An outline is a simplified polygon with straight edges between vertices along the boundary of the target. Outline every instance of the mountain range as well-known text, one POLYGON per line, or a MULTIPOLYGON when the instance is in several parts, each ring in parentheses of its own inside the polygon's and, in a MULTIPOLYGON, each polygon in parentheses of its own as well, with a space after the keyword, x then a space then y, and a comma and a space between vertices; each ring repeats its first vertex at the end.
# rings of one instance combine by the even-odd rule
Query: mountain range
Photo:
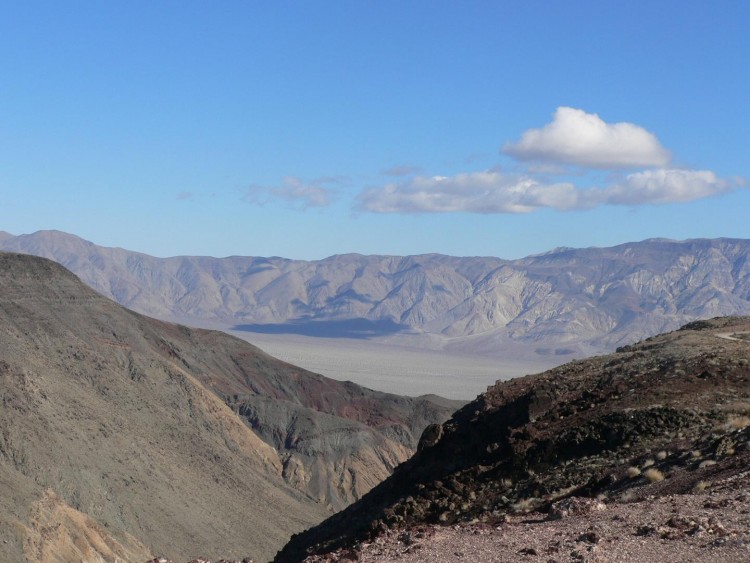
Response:
POLYGON ((424 427, 446 420, 461 403, 433 397, 400 397, 325 378, 272 358, 257 348, 225 333, 191 328, 149 318, 126 309, 89 288, 53 260, 0 251, 0 528, 0 561, 144 561, 158 553, 185 560, 206 554, 267 560, 286 542, 290 534, 308 527, 360 497, 412 454, 424 427))
POLYGON ((566 358, 610 351, 621 345, 672 329, 692 320, 723 315, 750 314, 750 240, 728 239, 675 241, 654 239, 607 248, 561 249, 513 261, 490 257, 453 257, 434 254, 414 256, 385 256, 339 255, 316 261, 237 256, 220 258, 190 256, 158 258, 117 248, 105 248, 63 232, 42 231, 17 237, 4 232, 0 238, 0 249, 46 257, 61 263, 98 292, 131 309, 158 318, 196 324, 212 322, 225 327, 257 332, 357 338, 420 337, 425 345, 484 354, 566 358))

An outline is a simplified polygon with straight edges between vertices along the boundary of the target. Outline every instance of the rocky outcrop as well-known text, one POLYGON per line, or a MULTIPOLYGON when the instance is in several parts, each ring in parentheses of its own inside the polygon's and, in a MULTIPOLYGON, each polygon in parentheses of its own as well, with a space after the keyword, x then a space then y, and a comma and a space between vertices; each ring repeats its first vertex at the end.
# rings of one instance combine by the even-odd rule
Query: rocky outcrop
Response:
POLYGON ((745 474, 750 458, 750 348, 742 336, 750 332, 750 318, 728 318, 701 322, 621 349, 614 354, 573 362, 543 373, 496 384, 442 425, 442 435, 431 446, 422 448, 389 478, 358 502, 322 524, 298 536, 279 554, 276 561, 298 561, 308 554, 353 546, 390 529, 410 529, 421 524, 502 523, 504 516, 537 510, 555 519, 590 509, 596 500, 559 502, 574 496, 608 502, 627 502, 665 494, 686 493, 708 485, 714 478, 745 474))
POLYGON ((28 527, 23 525, 24 537, 23 550, 25 560, 30 562, 51 563, 62 561, 98 561, 115 563, 119 561, 140 561, 149 556, 150 550, 134 537, 126 533, 109 530, 85 514, 69 506, 52 491, 48 490, 44 493, 43 497, 31 505, 28 527))

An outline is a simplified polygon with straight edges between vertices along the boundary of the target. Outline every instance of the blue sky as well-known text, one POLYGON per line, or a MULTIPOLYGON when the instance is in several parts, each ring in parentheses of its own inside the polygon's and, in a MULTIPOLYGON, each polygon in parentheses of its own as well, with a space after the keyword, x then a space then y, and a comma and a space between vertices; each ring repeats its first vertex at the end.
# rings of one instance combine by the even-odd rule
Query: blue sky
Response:
POLYGON ((108 246, 119 246, 152 254, 271 255, 312 259, 339 253, 493 255, 511 259, 561 246, 606 246, 645 238, 750 237, 750 72, 750 2, 709 2, 208 2, 35 2, 0 2, 0 229, 17 234, 56 228, 108 246))

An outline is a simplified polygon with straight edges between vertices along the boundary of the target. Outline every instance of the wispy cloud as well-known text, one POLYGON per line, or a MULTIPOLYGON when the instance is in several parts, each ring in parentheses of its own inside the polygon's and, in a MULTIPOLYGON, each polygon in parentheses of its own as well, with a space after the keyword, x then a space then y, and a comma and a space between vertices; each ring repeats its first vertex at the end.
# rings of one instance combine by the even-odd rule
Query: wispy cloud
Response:
POLYGON ((495 213, 525 213, 541 207, 552 207, 558 209, 570 209, 577 204, 576 188, 570 183, 544 185, 529 177, 506 176, 499 172, 488 171, 462 174, 450 177, 417 177, 399 184, 392 183, 385 186, 366 189, 358 196, 358 207, 362 210, 380 213, 426 213, 449 212, 495 213))
POLYGON ((195 196, 196 195, 192 192, 188 191, 183 191, 179 193, 178 193, 176 198, 180 201, 186 201, 193 200, 195 196))
POLYGON ((382 170, 381 173, 382 175, 394 177, 401 177, 410 175, 418 173, 422 170, 420 167, 411 165, 398 165, 382 170))
POLYGON ((357 207, 361 210, 378 213, 436 213, 461 212, 489 214, 494 213, 527 213, 540 209, 549 208, 561 211, 588 209, 604 205, 639 205, 684 202, 722 194, 744 185, 741 181, 719 179, 713 172, 672 169, 661 169, 629 174, 620 181, 602 188, 580 188, 569 182, 555 183, 544 183, 530 176, 514 176, 491 171, 460 174, 449 177, 417 177, 401 183, 393 183, 364 190, 358 197, 357 207))
POLYGON ((502 149, 504 153, 519 160, 568 164, 594 168, 613 169, 639 167, 664 167, 670 162, 670 154, 652 133, 637 125, 628 122, 606 123, 596 114, 591 114, 579 109, 568 107, 559 107, 554 114, 553 121, 540 129, 530 129, 523 133, 519 141, 505 144, 502 149))
POLYGON ((339 183, 344 181, 342 177, 328 178, 320 178, 307 183, 296 176, 287 176, 282 181, 281 185, 272 187, 256 185, 252 185, 246 188, 243 195, 243 200, 251 204, 263 206, 274 200, 281 200, 296 208, 306 209, 315 207, 319 208, 329 206, 336 197, 336 190, 324 184, 339 183))

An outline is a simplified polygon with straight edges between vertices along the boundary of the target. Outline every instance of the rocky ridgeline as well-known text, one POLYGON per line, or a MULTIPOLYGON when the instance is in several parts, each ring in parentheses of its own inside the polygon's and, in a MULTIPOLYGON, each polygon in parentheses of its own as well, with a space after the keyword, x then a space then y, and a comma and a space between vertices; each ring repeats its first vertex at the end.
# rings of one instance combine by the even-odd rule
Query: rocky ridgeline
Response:
MULTIPOLYGON (((318 526, 294 537, 275 561, 298 561, 307 556, 351 548, 395 530, 412 530, 420 526, 496 526, 517 515, 536 513, 549 520, 576 511, 578 504, 595 502, 608 506, 645 501, 669 495, 690 494, 728 480, 745 478, 750 464, 750 347, 743 336, 750 331, 749 318, 726 318, 694 323, 676 331, 621 348, 618 353, 570 363, 541 374, 499 383, 457 413, 437 431, 430 427, 425 432, 437 438, 424 440, 421 449, 389 478, 357 503, 318 526)), ((653 534, 667 533, 659 527, 680 528, 661 522, 653 534)), ((696 520, 696 525, 711 528, 711 523, 696 520)))
POLYGON ((672 241, 654 239, 607 248, 561 249, 515 261, 488 257, 338 255, 317 262, 255 257, 177 257, 163 259, 121 249, 104 248, 63 232, 44 231, 0 240, 0 249, 44 256, 62 263, 97 291, 134 310, 163 319, 199 319, 252 329, 323 335, 375 336, 398 333, 425 333, 462 350, 485 353, 512 352, 514 356, 570 357, 610 351, 618 346, 676 328, 692 320, 717 316, 750 314, 750 241, 735 239, 672 241))

